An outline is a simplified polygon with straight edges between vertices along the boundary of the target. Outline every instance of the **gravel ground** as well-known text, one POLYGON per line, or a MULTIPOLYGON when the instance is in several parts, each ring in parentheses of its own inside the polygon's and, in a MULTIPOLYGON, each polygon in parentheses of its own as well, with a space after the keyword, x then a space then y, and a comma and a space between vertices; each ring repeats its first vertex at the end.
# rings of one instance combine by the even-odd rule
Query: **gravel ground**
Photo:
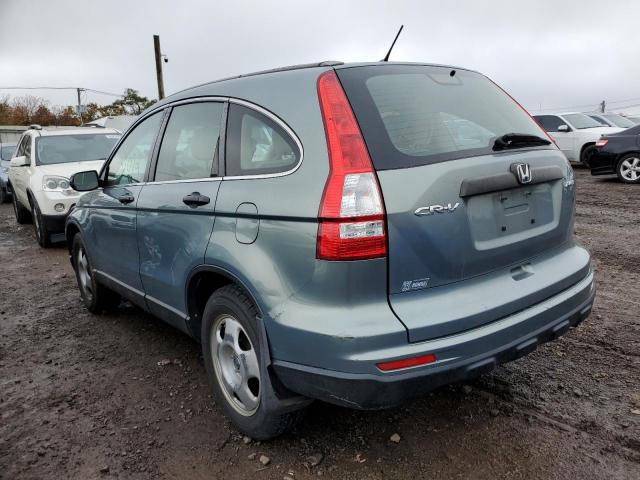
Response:
POLYGON ((0 207, 0 479, 77 478, 299 479, 317 477, 403 479, 409 478, 579 478, 640 479, 640 254, 639 187, 623 185, 614 180, 590 177, 585 170, 577 170, 578 193, 576 235, 593 252, 599 292, 591 318, 559 340, 545 345, 527 357, 501 367, 473 383, 442 388, 420 400, 400 408, 379 412, 358 412, 319 403, 313 404, 301 425, 285 437, 263 444, 240 437, 223 417, 208 390, 199 346, 191 339, 134 308, 125 306, 110 315, 92 316, 83 309, 64 245, 46 251, 37 247, 31 226, 16 226, 10 204, 0 207), (267 466, 260 463, 261 455, 270 458, 267 466))

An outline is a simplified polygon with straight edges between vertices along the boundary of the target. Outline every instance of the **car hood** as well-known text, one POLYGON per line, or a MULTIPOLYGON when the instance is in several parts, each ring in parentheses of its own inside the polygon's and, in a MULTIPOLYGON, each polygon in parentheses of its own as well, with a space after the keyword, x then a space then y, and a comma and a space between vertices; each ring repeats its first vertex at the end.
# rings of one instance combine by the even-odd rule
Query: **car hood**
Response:
POLYGON ((595 135, 599 135, 597 136, 616 133, 624 130, 624 129, 617 127, 598 127, 596 128, 591 128, 579 130, 580 131, 584 133, 589 133, 595 135))
POLYGON ((104 163, 104 160, 94 160, 92 161, 75 162, 46 165, 40 165, 38 168, 42 174, 49 175, 56 175, 68 178, 74 174, 82 171, 95 170, 99 172, 104 163))

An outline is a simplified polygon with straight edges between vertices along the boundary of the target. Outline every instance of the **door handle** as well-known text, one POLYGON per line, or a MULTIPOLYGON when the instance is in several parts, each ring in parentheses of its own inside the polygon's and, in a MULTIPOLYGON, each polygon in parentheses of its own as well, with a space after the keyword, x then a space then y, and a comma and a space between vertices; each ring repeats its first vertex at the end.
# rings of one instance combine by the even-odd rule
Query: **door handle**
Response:
POLYGON ((133 195, 129 193, 125 193, 121 195, 116 198, 123 204, 127 204, 132 203, 135 199, 133 195))
POLYGON ((183 203, 191 207, 196 207, 206 205, 210 203, 210 198, 204 195, 202 195, 198 192, 194 192, 183 197, 183 203))

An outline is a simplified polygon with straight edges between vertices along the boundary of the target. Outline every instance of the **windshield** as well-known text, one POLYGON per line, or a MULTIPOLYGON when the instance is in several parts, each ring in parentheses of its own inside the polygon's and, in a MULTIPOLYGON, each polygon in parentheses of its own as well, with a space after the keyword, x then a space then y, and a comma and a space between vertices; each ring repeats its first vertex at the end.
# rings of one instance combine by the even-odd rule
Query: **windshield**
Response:
POLYGON ((16 147, 15 145, 8 145, 4 146, 0 146, 0 160, 3 160, 7 161, 11 159, 16 147))
POLYGON ((577 129, 599 128, 603 126, 601 123, 586 115, 582 114, 566 114, 561 116, 572 125, 571 126, 577 129))
MULTIPOLYGON (((493 154, 494 140, 510 132, 547 138, 545 133, 515 102, 490 80, 478 73, 441 67, 406 65, 389 65, 348 68, 336 70, 353 108, 376 168, 381 170, 421 165, 477 155, 493 154)), ((522 148, 551 148, 528 145, 522 148)))
POLYGON ((78 134, 76 135, 67 135, 45 136, 36 138, 36 164, 41 165, 97 160, 105 160, 113 147, 120 137, 120 134, 78 134))
POLYGON ((617 114, 604 114, 603 117, 608 121, 617 127, 625 128, 629 128, 635 126, 636 124, 628 119, 617 114))

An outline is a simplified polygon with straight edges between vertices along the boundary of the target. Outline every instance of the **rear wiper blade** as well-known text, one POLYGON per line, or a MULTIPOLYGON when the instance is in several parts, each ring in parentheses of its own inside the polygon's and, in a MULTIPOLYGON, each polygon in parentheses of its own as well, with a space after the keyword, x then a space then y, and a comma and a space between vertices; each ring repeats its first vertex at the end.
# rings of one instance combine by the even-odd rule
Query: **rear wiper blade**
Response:
POLYGON ((498 150, 520 148, 527 146, 539 146, 552 144, 549 140, 535 135, 520 133, 508 133, 499 137, 494 141, 493 150, 498 150))

